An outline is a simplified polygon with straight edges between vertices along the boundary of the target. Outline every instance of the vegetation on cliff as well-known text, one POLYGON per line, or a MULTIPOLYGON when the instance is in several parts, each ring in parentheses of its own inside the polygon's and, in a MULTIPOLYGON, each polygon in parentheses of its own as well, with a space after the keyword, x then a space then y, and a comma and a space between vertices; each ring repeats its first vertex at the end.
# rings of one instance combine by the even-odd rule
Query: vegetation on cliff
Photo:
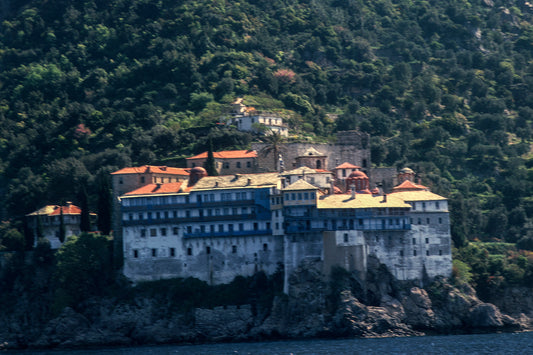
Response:
POLYGON ((407 1, 403 0, 351 1, 322 0, 217 2, 202 0, 181 2, 136 0, 66 2, 62 0, 21 0, 8 2, 1 12, 0 52, 0 218, 7 221, 0 231, 1 244, 8 249, 31 248, 32 240, 24 239, 23 216, 45 204, 77 199, 81 185, 87 189, 91 209, 96 210, 102 175, 131 164, 179 164, 184 156, 210 149, 245 148, 254 137, 216 124, 234 98, 243 95, 246 103, 259 109, 282 112, 299 139, 328 139, 336 130, 357 129, 372 134, 372 160, 375 165, 411 166, 435 192, 451 198, 452 236, 457 248, 464 248, 468 241, 507 242, 517 246, 478 264, 474 245, 456 254, 470 269, 477 285, 483 285, 491 275, 516 280, 516 268, 528 270, 532 255, 513 248, 533 250, 533 155, 530 148, 533 135, 532 6, 526 1, 486 0, 407 1))

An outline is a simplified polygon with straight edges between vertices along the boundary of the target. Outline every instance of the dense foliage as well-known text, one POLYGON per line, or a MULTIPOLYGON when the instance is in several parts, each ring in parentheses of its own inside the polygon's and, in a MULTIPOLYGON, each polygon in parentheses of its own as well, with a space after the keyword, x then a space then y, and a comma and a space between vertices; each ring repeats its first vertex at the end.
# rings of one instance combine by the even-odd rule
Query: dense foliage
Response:
POLYGON ((529 3, 506 0, 384 0, 215 1, 92 0, 73 2, 58 0, 11 0, 0 29, 0 197, 3 209, 0 216, 21 230, 22 216, 47 203, 78 199, 80 186, 86 186, 92 210, 96 209, 100 175, 131 164, 178 164, 184 156, 210 149, 246 147, 253 137, 216 124, 234 98, 243 95, 247 104, 261 109, 282 111, 288 118, 293 134, 302 138, 325 139, 337 130, 356 129, 372 133, 372 158, 374 165, 412 166, 433 189, 451 199, 452 233, 456 246, 464 246, 468 240, 516 242, 522 248, 533 250, 533 156, 530 149, 533 136, 533 11, 529 3))

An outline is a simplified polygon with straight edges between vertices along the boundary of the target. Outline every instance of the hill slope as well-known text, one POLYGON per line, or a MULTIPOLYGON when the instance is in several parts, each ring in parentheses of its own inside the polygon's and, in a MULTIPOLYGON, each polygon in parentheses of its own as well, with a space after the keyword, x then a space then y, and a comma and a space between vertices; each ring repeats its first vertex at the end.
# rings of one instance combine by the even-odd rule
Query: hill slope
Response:
POLYGON ((217 149, 247 146, 253 137, 214 125, 234 97, 241 96, 258 108, 288 110, 295 134, 323 139, 340 129, 359 129, 372 134, 372 158, 375 165, 412 166, 435 191, 451 198, 453 211, 453 238, 458 246, 468 239, 498 239, 512 242, 533 240, 533 163, 531 147, 533 117, 532 10, 529 2, 448 0, 444 1, 339 1, 327 0, 301 1, 166 1, 128 0, 69 2, 61 0, 4 1, 0 43, 0 178, 2 184, 3 218, 17 218, 48 202, 74 199, 81 183, 96 195, 96 176, 130 164, 173 163, 181 156, 206 150, 208 134, 217 149))

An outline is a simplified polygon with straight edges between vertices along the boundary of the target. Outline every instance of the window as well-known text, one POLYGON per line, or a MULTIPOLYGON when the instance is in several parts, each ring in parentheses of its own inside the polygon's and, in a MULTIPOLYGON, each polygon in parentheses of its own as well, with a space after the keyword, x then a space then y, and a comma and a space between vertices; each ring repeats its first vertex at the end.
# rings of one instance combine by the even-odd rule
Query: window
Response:
POLYGON ((413 256, 417 256, 417 250, 413 250, 413 256))
POLYGON ((438 219, 438 223, 441 224, 442 224, 442 219, 440 216, 438 219))
POLYGON ((236 162, 236 166, 237 168, 241 168, 241 162, 236 162))
POLYGON ((186 218, 190 218, 191 214, 189 210, 186 210, 186 218))
POLYGON ((229 169, 230 165, 229 162, 225 162, 223 165, 224 170, 225 169, 229 169))
POLYGON ((251 168, 251 162, 249 161, 246 162, 246 167, 249 168, 251 168))
POLYGON ((239 231, 244 231, 244 224, 243 223, 239 223, 238 227, 239 225, 239 231))
POLYGON ((143 183, 145 183, 145 177, 143 176, 140 177, 140 182, 143 183))
POLYGON ((418 218, 418 224, 421 225, 422 223, 422 222, 421 218, 418 218))
POLYGON ((435 202, 436 209, 440 209, 440 205, 438 201, 435 202))
POLYGON ((169 253, 170 257, 175 257, 175 248, 169 248, 169 253))
POLYGON ((415 245, 416 243, 416 238, 412 238, 412 244, 415 245))
POLYGON ((424 202, 422 202, 422 208, 425 209, 426 207, 426 203, 424 202))
POLYGON ((233 232, 234 228, 234 225, 232 224, 228 224, 228 228, 229 232, 233 232))
POLYGON ((190 233, 188 234, 192 233, 192 226, 187 226, 187 233, 190 233))
POLYGON ((152 247, 151 252, 152 257, 157 257, 157 249, 153 248, 152 247))
POLYGON ((210 231, 211 233, 215 233, 215 225, 210 225, 210 231))
POLYGON ((167 229, 165 228, 161 228, 160 231, 161 236, 166 236, 167 234, 167 229))
POLYGON ((425 238, 425 243, 428 244, 429 244, 429 238, 425 238))
POLYGON ((416 210, 416 202, 413 202, 412 209, 415 210, 416 210))
POLYGON ((173 227, 173 235, 178 235, 178 227, 173 227))
POLYGON ((237 247, 238 246, 234 245, 232 247, 232 252, 234 255, 237 251, 237 247))
POLYGON ((174 210, 173 213, 173 217, 176 218, 178 217, 178 214, 176 210, 174 210))
POLYGON ((146 229, 141 229, 141 237, 146 237, 146 229))
POLYGON ((344 233, 344 243, 348 243, 349 242, 349 238, 348 233, 344 233))
POLYGON ((254 222, 253 225, 254 230, 257 231, 258 229, 258 223, 256 222, 254 222))
POLYGON ((429 250, 426 250, 426 256, 427 256, 431 255, 429 254, 429 250))
POLYGON ((136 250, 133 250, 133 256, 134 258, 138 258, 139 255, 138 250, 134 249, 136 250))
POLYGON ((210 246, 207 246, 206 249, 206 254, 210 254, 211 253, 211 249, 210 246))
POLYGON ((190 248, 187 248, 187 255, 191 256, 192 254, 192 248, 188 247, 190 248))
POLYGON ((429 226, 430 223, 430 218, 427 218, 426 221, 429 226))
POLYGON ((143 213, 139 213, 138 215, 138 219, 141 220, 143 220, 143 213))
POLYGON ((271 226, 270 222, 266 222, 266 229, 269 230, 270 230, 271 226))
POLYGON ((200 228, 201 233, 205 233, 205 226, 203 225, 201 225, 200 228))
POLYGON ((224 225, 223 224, 219 224, 218 226, 219 232, 224 232, 224 225))
POLYGON ((152 214, 153 213, 149 212, 147 213, 147 217, 149 220, 152 219, 152 214))
POLYGON ((400 250, 400 256, 403 257, 404 255, 404 251, 402 250, 400 250))
POLYGON ((439 250, 439 255, 442 256, 442 250, 439 250))
POLYGON ((268 245, 269 244, 265 243, 263 245, 263 251, 266 251, 264 252, 268 251, 268 245))
POLYGON ((150 236, 153 237, 157 236, 157 229, 153 228, 151 228, 150 231, 150 236))
POLYGON ((129 220, 133 220, 133 215, 131 212, 128 216, 129 220))
POLYGON ((119 179, 119 184, 123 184, 123 179, 121 176, 119 179))
POLYGON ((159 219, 161 218, 161 216, 160 212, 156 212, 156 218, 159 219))
POLYGON ((169 213, 170 212, 166 211, 164 213, 164 218, 167 219, 169 218, 169 213))

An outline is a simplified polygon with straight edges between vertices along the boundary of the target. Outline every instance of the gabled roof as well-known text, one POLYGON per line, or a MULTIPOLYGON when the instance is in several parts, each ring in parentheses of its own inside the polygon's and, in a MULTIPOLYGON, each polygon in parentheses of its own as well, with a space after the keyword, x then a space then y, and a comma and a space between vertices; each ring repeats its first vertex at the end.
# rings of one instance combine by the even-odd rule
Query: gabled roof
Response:
POLYGON ((220 189, 231 188, 257 187, 272 186, 278 186, 280 181, 278 173, 260 173, 256 174, 240 174, 220 176, 207 176, 202 178, 192 187, 191 191, 220 189))
POLYGON ((409 191, 393 192, 387 196, 394 196, 398 197, 407 202, 422 201, 436 201, 447 200, 447 198, 441 196, 426 190, 420 190, 416 191, 409 191))
POLYGON ((62 209, 64 215, 80 215, 82 211, 80 207, 70 204, 66 206, 48 205, 43 207, 38 210, 31 213, 26 216, 39 216, 37 215, 53 216, 60 215, 62 209))
POLYGON ((409 180, 406 180, 397 186, 392 189, 393 192, 410 191, 426 191, 429 189, 428 188, 422 185, 420 185, 416 184, 409 180))
POLYGON ((288 186, 289 187, 284 188, 284 191, 306 190, 317 190, 319 189, 306 181, 302 179, 301 179, 297 181, 288 186))
POLYGON ((310 174, 323 173, 327 173, 331 174, 332 173, 328 171, 323 169, 313 169, 306 166, 301 167, 286 171, 280 174, 283 176, 294 175, 299 175, 306 174, 304 175, 310 174))
POLYGON ((353 198, 349 195, 342 195, 334 194, 332 195, 324 195, 317 200, 317 209, 341 209, 378 208, 408 208, 412 207, 397 196, 387 195, 385 202, 383 196, 374 196, 370 194, 356 194, 355 198, 353 198))
POLYGON ((173 183, 153 184, 149 184, 141 187, 135 190, 129 192, 125 194, 126 196, 137 195, 160 194, 168 194, 181 192, 180 190, 185 183, 181 182, 171 182, 173 183))
POLYGON ((324 157, 325 155, 316 150, 314 147, 310 147, 305 151, 303 155, 299 156, 302 157, 313 156, 320 157, 324 157))
POLYGON ((189 176, 189 169, 171 167, 163 166, 158 166, 144 165, 139 167, 127 167, 119 170, 115 172, 111 173, 112 175, 125 174, 141 174, 150 173, 165 174, 176 175, 189 176))
POLYGON ((337 169, 361 169, 361 167, 357 166, 347 162, 345 162, 340 165, 334 168, 337 169))
MULTIPOLYGON (((258 153, 254 150, 232 150, 230 151, 213 152, 213 157, 216 159, 226 159, 247 158, 256 158, 258 153)), ((208 155, 207 151, 192 157, 186 158, 187 160, 200 159, 206 159, 208 155)))

